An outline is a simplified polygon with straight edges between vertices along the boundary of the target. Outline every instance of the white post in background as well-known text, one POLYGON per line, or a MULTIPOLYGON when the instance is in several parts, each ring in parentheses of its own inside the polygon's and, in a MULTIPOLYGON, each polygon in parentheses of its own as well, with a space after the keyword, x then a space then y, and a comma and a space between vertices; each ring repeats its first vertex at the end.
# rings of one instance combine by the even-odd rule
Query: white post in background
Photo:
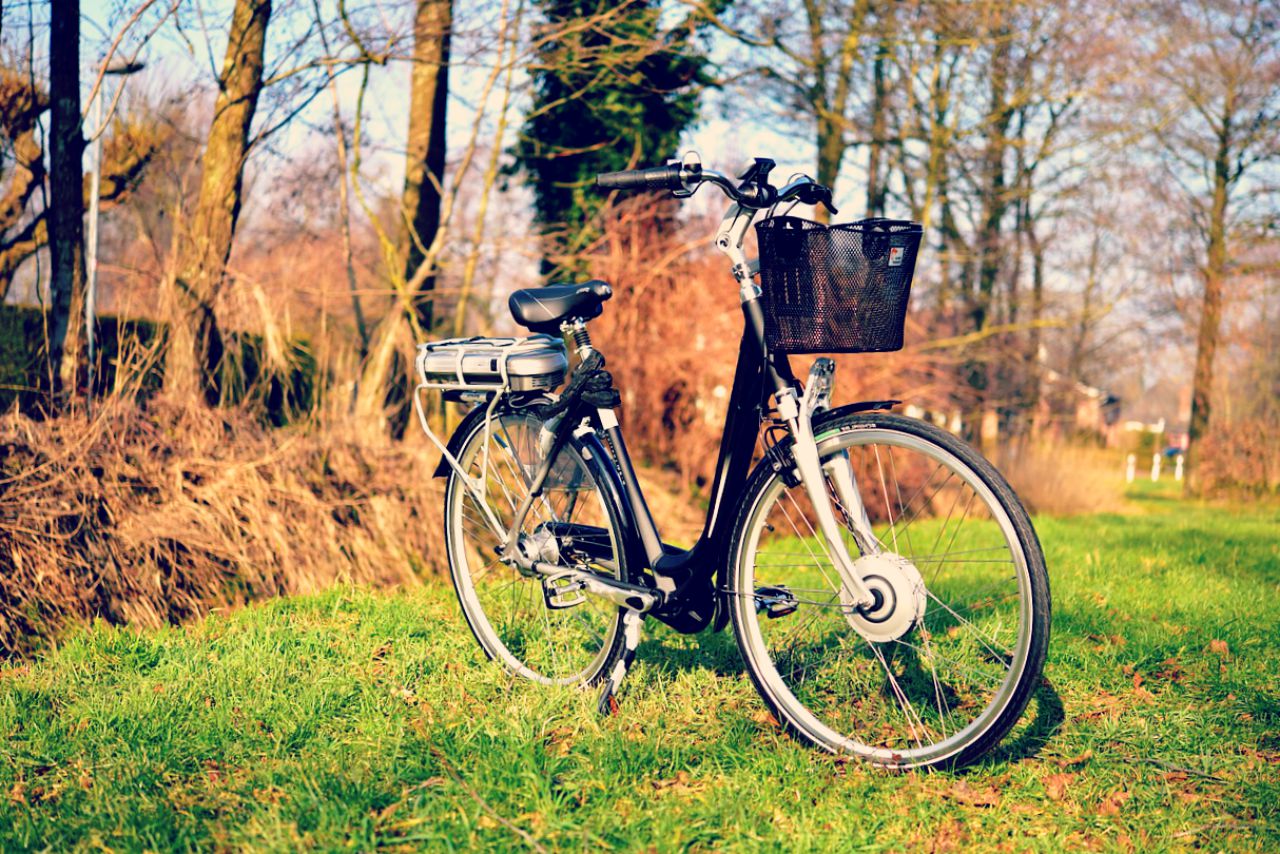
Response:
POLYGON ((1131 453, 1127 456, 1126 467, 1126 482, 1131 484, 1135 480, 1136 472, 1136 455, 1131 453))
POLYGON ((1160 473, 1160 467, 1161 457, 1159 453, 1155 453, 1152 458, 1151 477, 1152 482, 1158 482, 1160 473))
POLYGON ((1177 454, 1175 461, 1175 480, 1180 482, 1183 478, 1184 458, 1184 454, 1177 454))

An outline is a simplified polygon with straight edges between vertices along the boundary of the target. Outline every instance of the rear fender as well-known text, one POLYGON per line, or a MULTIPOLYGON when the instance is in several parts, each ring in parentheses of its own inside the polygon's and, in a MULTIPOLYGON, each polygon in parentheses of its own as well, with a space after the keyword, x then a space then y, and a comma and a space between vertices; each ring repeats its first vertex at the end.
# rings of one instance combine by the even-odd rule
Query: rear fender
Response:
MULTIPOLYGON (((640 568, 646 566, 647 561, 641 541, 625 499, 622 483, 612 463, 611 457, 596 434, 590 432, 571 437, 569 441, 581 456, 595 477, 603 501, 608 502, 617 509, 620 542, 624 552, 628 578, 633 583, 642 583, 640 568)), ((468 412, 450 438, 446 446, 455 459, 461 451, 463 443, 485 416, 486 406, 480 405, 468 412)), ((433 473, 433 477, 447 477, 453 469, 443 456, 433 473)), ((544 398, 531 403, 545 403, 550 401, 544 398)))
MULTIPOLYGON (((473 407, 464 417, 447 442, 446 447, 450 455, 457 459, 465 440, 470 434, 476 423, 483 420, 488 407, 488 400, 473 407)), ((550 404, 551 400, 545 397, 538 397, 525 401, 521 401, 520 406, 512 408, 507 402, 501 402, 495 415, 512 412, 530 405, 550 404)), ((446 478, 452 470, 446 456, 442 454, 438 464, 432 474, 432 478, 446 478)))

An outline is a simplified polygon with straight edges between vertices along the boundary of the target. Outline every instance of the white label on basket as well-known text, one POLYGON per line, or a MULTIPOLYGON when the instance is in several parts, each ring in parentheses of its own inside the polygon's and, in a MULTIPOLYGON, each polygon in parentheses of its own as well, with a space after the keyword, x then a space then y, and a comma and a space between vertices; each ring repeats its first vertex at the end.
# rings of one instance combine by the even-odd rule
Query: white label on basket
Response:
POLYGON ((902 265, 905 251, 904 247, 891 247, 889 252, 888 263, 888 267, 896 267, 902 265))

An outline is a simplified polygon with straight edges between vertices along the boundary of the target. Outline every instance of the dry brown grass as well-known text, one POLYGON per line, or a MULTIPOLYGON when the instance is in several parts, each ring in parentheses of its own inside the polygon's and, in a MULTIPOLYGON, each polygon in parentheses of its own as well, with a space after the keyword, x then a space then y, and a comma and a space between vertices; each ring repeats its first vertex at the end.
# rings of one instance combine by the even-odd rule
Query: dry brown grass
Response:
POLYGON ((1216 425, 1213 433, 1205 439, 1200 447, 1200 476, 1206 495, 1226 497, 1251 497, 1280 496, 1280 440, 1274 418, 1257 416, 1216 425))
POLYGON ((1128 509, 1124 496, 1125 488, 1123 455, 1118 450, 1061 443, 1042 442, 1027 444, 997 455, 995 461, 1030 512, 1058 515, 1104 512, 1121 512, 1128 509))
POLYGON ((178 407, 155 401, 144 410, 122 400, 112 400, 90 421, 76 414, 38 423, 16 413, 0 418, 0 655, 26 652, 66 626, 96 618, 150 627, 264 597, 310 591, 338 582, 409 584, 443 566, 438 483, 429 478, 436 459, 419 444, 360 439, 302 427, 272 432, 237 410, 178 407))

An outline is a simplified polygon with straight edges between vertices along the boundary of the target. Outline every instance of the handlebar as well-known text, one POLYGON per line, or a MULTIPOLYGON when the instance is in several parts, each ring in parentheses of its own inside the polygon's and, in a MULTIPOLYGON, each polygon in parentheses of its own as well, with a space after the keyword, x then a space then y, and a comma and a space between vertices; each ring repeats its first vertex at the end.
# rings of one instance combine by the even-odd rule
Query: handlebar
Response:
POLYGON ((629 170, 598 174, 596 178, 596 186, 603 189, 630 190, 634 189, 653 190, 679 190, 684 188, 683 168, 680 163, 664 166, 635 170, 629 170))
POLYGON ((718 187, 732 200, 743 207, 760 210, 771 207, 775 204, 794 200, 811 205, 823 204, 833 215, 838 212, 832 202, 831 190, 804 175, 780 189, 768 183, 767 176, 774 165, 772 160, 758 157, 737 184, 726 176, 713 170, 704 170, 692 154, 682 162, 673 162, 664 166, 597 174, 596 185, 599 189, 626 190, 670 191, 678 197, 688 197, 703 183, 710 183, 718 187))

